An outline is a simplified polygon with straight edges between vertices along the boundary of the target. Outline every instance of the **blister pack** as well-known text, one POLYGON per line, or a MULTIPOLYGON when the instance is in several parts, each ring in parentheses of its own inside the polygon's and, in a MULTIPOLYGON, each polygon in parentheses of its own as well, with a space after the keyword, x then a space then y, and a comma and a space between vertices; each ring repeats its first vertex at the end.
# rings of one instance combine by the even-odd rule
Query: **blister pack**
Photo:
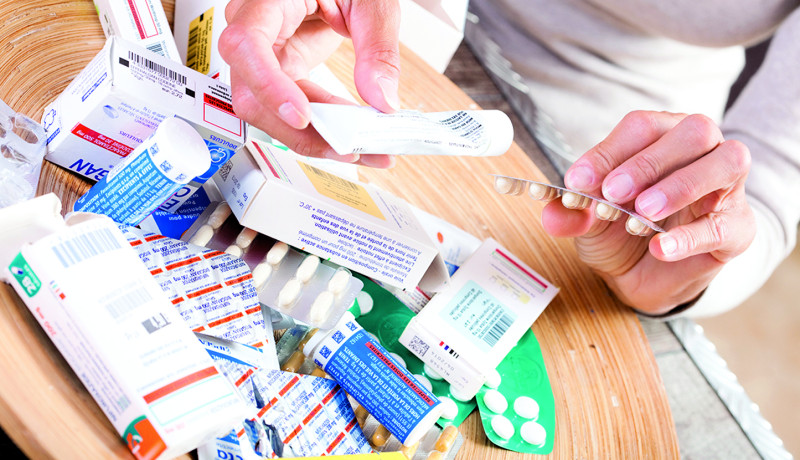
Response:
POLYGON ((476 397, 483 427, 490 441, 501 447, 518 452, 545 455, 552 452, 554 442, 553 435, 555 428, 555 402, 539 344, 532 331, 528 330, 518 343, 498 366, 494 378, 489 378, 476 397))
POLYGON ((501 194, 514 195, 521 195, 527 193, 532 198, 539 201, 551 201, 560 197, 564 207, 571 209, 584 209, 594 204, 594 214, 598 219, 608 221, 615 221, 627 214, 626 229, 630 234, 637 236, 648 236, 656 232, 665 232, 663 228, 633 211, 624 208, 605 199, 562 187, 531 180, 495 174, 491 174, 494 178, 494 190, 501 194))
POLYGON ((312 326, 324 329, 332 327, 341 316, 352 304, 363 283, 352 276, 349 270, 291 247, 284 243, 241 226, 225 202, 211 205, 183 236, 191 243, 225 252, 245 261, 252 268, 253 280, 260 301, 269 307, 312 326))

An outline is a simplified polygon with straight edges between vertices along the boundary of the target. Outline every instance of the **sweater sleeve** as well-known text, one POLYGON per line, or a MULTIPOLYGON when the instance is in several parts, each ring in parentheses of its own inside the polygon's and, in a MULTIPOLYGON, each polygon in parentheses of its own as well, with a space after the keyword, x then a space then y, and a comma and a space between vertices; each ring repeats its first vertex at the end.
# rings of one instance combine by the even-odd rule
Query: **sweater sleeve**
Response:
POLYGON ((752 157, 751 169, 745 186, 748 200, 755 214, 757 226, 755 240, 745 252, 727 264, 696 303, 682 314, 690 316, 707 316, 723 312, 736 306, 759 289, 779 264, 791 251, 795 244, 798 224, 800 220, 800 9, 796 9, 781 25, 773 38, 763 63, 724 118, 722 128, 725 139, 737 139, 749 147, 752 157))

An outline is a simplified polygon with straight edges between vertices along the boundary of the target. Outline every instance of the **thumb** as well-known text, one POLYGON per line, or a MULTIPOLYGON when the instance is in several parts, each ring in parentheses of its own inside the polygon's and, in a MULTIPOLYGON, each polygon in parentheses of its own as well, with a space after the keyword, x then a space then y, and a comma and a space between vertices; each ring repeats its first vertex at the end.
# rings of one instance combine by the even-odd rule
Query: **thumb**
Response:
POLYGON ((401 108, 398 93, 400 66, 399 49, 399 34, 400 10, 397 0, 381 1, 372 0, 362 1, 355 0, 353 4, 349 20, 349 30, 353 43, 356 57, 355 72, 355 84, 360 95, 370 105, 384 112, 391 113, 401 108))

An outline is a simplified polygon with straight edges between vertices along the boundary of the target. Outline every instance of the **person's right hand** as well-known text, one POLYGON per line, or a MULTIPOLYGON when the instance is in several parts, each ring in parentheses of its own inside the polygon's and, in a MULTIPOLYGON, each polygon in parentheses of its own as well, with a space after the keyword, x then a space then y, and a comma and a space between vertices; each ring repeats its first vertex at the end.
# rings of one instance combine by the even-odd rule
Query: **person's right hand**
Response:
POLYGON ((399 65, 399 8, 397 0, 231 0, 226 9, 227 27, 220 38, 219 53, 231 67, 231 74, 234 109, 239 117, 276 138, 298 153, 305 155, 330 158, 342 161, 356 161, 371 167, 389 167, 394 161, 386 155, 338 155, 309 124, 311 114, 309 102, 350 103, 332 95, 307 80, 309 70, 321 62, 339 46, 342 37, 352 37, 356 58, 354 81, 360 96, 370 105, 389 114, 399 108, 398 89, 399 65))

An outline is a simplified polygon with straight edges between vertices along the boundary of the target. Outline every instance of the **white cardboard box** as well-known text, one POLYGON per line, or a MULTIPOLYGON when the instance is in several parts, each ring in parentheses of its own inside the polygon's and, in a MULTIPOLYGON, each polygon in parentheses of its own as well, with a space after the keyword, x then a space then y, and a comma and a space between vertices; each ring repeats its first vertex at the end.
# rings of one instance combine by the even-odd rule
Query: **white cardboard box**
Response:
POLYGON ((478 249, 455 273, 444 290, 435 295, 415 318, 410 321, 398 341, 433 369, 465 396, 474 396, 482 386, 489 372, 497 366, 534 322, 557 293, 557 288, 492 239, 487 239, 478 249))
POLYGON ((225 82, 230 83, 230 68, 220 56, 218 50, 219 37, 226 26, 225 10, 228 0, 175 0, 175 14, 173 24, 175 41, 181 58, 187 67, 225 82))
POLYGON ((216 368, 210 356, 179 316, 154 279, 113 222, 105 216, 81 213, 72 214, 65 223, 60 216, 60 201, 51 194, 0 210, 0 229, 5 237, 0 253, 0 278, 11 284, 120 435, 137 458, 170 458, 192 450, 209 438, 223 434, 248 415, 248 410, 234 388, 216 368))
POLYGON ((174 211, 200 187, 220 166, 226 162, 245 141, 245 124, 233 112, 230 87, 218 81, 117 37, 110 37, 101 51, 71 83, 61 95, 45 109, 42 123, 47 133, 48 151, 46 159, 93 180, 99 180, 124 157, 153 132, 160 122, 169 117, 177 116, 192 124, 206 141, 212 156, 212 166, 208 171, 185 186, 160 208, 167 211, 174 211))
POLYGON ((182 62, 160 0, 93 0, 106 37, 114 35, 137 44, 151 51, 177 62, 182 62))
POLYGON ((463 38, 467 9, 468 0, 400 0, 401 18, 399 40, 439 72, 443 73, 463 38))
POLYGON ((429 290, 437 290, 449 277, 443 260, 406 202, 370 185, 350 181, 302 161, 300 156, 251 139, 244 150, 222 167, 214 178, 225 199, 242 225, 392 286, 413 289, 418 285, 429 290))

